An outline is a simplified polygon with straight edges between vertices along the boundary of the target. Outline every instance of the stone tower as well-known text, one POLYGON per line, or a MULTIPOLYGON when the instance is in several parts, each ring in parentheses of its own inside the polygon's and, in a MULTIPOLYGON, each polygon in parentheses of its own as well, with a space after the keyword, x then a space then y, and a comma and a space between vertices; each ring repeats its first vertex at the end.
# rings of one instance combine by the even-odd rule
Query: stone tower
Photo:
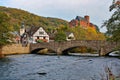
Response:
POLYGON ((88 21, 86 22, 90 23, 90 17, 87 15, 83 17, 88 21))
POLYGON ((20 28, 20 36, 22 36, 25 32, 25 27, 23 22, 20 28))

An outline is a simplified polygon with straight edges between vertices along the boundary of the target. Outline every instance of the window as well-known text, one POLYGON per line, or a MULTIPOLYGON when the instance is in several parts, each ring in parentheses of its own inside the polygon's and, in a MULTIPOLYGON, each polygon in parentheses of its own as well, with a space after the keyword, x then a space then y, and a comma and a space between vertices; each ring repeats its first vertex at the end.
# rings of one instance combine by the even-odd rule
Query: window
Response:
POLYGON ((39 39, 38 35, 37 38, 38 39, 39 39))
POLYGON ((43 39, 46 39, 46 37, 43 37, 43 39))
POLYGON ((44 34, 44 32, 40 31, 39 34, 44 34))

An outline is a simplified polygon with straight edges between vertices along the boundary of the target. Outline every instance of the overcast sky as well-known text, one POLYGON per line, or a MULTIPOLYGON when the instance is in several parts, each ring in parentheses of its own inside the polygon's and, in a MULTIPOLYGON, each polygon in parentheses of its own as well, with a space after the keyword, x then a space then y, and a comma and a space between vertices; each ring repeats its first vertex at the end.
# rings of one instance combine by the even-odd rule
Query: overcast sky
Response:
MULTIPOLYGON (((99 26, 100 27, 104 21, 105 20, 109 19, 111 15, 111 13, 109 11, 109 7, 112 3, 112 0, 0 0, 0 6, 4 6, 9 7, 17 8, 25 10, 38 15, 46 17, 54 17, 63 19, 69 21, 76 17, 76 16, 80 16, 84 17, 84 15, 89 15, 90 17, 90 21, 95 24, 99 26)), ((107 31, 103 28, 99 30, 102 32, 103 32, 107 31)))

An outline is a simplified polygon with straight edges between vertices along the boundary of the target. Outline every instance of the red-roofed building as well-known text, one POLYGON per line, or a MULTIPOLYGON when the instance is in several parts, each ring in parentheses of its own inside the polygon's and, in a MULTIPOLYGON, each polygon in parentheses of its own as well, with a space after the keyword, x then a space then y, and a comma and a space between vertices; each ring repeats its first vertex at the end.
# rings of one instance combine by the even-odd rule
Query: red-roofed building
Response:
POLYGON ((95 25, 91 23, 90 22, 90 17, 87 15, 83 17, 77 16, 76 19, 74 19, 69 22, 69 26, 71 27, 80 26, 86 29, 89 27, 96 29, 95 25))

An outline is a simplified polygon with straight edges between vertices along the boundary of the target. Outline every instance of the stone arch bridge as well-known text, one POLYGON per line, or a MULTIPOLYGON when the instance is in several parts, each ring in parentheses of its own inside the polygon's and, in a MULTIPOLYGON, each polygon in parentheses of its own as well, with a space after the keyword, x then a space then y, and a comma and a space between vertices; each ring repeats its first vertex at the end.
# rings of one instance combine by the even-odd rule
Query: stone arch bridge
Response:
POLYGON ((41 42, 43 43, 30 44, 30 52, 31 52, 37 49, 42 48, 47 48, 52 50, 56 52, 57 54, 61 54, 66 50, 70 48, 82 46, 86 46, 85 47, 93 49, 98 51, 99 55, 102 56, 103 56, 109 53, 110 52, 111 52, 120 45, 120 43, 116 42, 101 41, 97 40, 73 40, 75 41, 71 41, 57 42, 51 42, 47 43, 41 42))

